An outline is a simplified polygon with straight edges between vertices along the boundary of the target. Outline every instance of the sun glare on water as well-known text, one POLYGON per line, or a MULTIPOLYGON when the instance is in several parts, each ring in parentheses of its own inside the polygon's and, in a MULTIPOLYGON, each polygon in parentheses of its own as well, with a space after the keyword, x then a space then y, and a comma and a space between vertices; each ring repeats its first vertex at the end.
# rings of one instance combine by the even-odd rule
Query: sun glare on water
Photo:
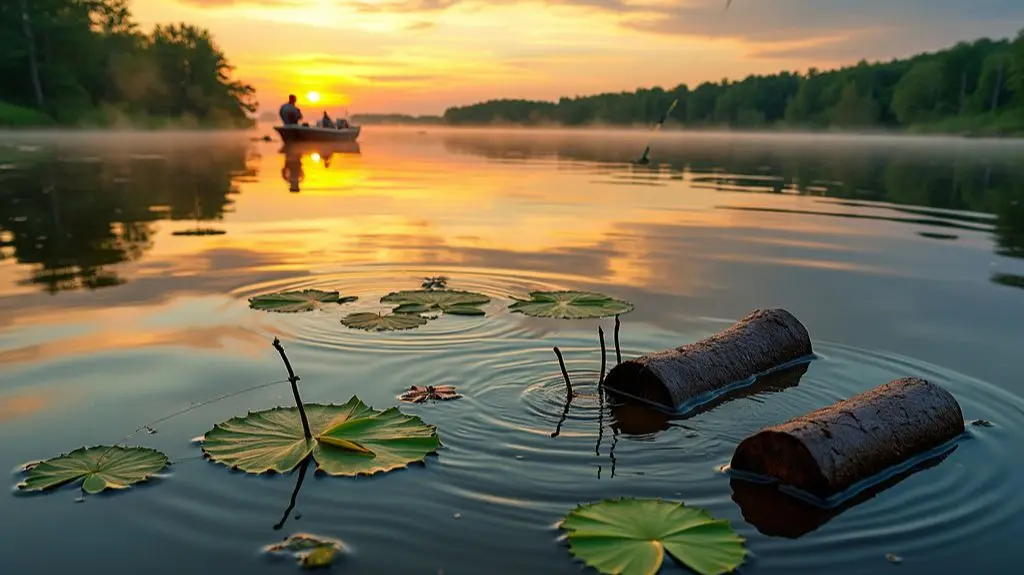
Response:
POLYGON ((309 102, 314 103, 318 102, 320 99, 320 95, 317 91, 312 91, 307 94, 307 98, 309 102))

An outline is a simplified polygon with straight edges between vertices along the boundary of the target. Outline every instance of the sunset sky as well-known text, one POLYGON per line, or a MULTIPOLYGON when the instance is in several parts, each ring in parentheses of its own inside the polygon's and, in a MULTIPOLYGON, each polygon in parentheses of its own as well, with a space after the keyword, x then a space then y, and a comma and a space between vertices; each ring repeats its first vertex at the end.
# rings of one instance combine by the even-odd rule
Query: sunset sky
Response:
POLYGON ((1024 26, 1024 0, 733 0, 729 10, 721 0, 133 0, 133 12, 146 29, 156 22, 185 21, 209 28, 236 68, 236 76, 256 86, 262 110, 275 110, 291 91, 300 95, 300 104, 315 110, 439 114, 448 106, 505 97, 546 99, 658 85, 666 88, 757 73, 832 67, 866 59, 886 59, 942 48, 961 40, 1011 36, 1024 26), (316 106, 305 100, 310 90, 322 94, 316 106))

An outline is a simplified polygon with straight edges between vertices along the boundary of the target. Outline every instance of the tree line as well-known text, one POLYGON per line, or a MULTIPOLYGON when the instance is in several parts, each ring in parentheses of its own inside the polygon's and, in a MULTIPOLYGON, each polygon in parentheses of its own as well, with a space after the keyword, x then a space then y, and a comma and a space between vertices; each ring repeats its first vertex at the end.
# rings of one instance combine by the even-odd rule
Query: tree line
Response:
POLYGON ((772 75, 752 75, 737 81, 704 82, 693 88, 683 84, 667 90, 660 87, 640 88, 635 91, 560 98, 557 102, 514 99, 498 99, 445 110, 444 122, 453 125, 503 124, 580 126, 594 124, 622 125, 653 124, 677 98, 679 102, 666 120, 666 125, 701 127, 762 128, 770 126, 811 129, 842 128, 873 128, 996 133, 1024 133, 1024 29, 1013 39, 985 39, 959 43, 950 48, 905 59, 871 63, 862 60, 855 65, 825 72, 812 68, 805 73, 783 72, 772 75))
POLYGON ((47 123, 102 126, 123 123, 147 126, 163 125, 237 127, 252 125, 251 115, 256 109, 253 87, 231 78, 233 68, 208 31, 185 23, 157 25, 148 33, 141 32, 124 0, 3 0, 0 4, 0 92, 0 125, 35 125, 47 123))

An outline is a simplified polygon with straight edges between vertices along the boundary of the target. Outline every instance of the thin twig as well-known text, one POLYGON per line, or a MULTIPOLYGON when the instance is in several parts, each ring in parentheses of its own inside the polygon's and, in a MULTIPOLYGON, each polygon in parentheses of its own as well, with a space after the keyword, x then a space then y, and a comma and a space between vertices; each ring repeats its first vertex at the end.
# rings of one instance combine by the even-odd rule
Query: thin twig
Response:
POLYGON ((273 342, 273 346, 277 349, 286 367, 289 376, 288 380, 291 386, 296 404, 299 412, 304 433, 306 439, 312 438, 308 422, 298 390, 297 383, 300 379, 294 372, 282 344, 276 336, 273 342))
POLYGON ((298 474, 295 486, 291 495, 290 501, 279 522, 273 526, 273 530, 280 530, 288 519, 291 512, 295 507, 297 496, 305 478, 310 462, 311 457, 306 457, 303 461, 298 474))
POLYGON ((619 317, 618 315, 615 316, 614 335, 614 342, 616 354, 616 361, 617 365, 621 363, 621 354, 619 342, 619 336, 620 322, 619 317))
POLYGON ((601 354, 601 367, 598 385, 599 391, 602 386, 605 375, 606 365, 606 348, 604 334, 602 327, 599 326, 598 330, 601 354))
POLYGON ((561 431, 562 426, 566 420, 571 404, 572 400, 572 396, 570 394, 566 399, 560 419, 557 424, 555 431, 550 434, 550 438, 555 438, 559 436, 561 431))
POLYGON ((574 397, 575 395, 572 384, 566 369, 562 354, 557 346, 553 348, 553 350, 557 357, 562 374, 566 385, 568 397, 574 397))

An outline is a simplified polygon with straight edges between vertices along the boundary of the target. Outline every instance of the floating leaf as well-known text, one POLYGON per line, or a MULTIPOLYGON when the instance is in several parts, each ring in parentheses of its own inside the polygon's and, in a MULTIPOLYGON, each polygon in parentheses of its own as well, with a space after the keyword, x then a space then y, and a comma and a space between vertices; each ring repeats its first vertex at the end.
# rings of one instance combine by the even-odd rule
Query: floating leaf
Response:
POLYGON ((96 446, 80 448, 66 454, 40 462, 29 468, 27 478, 17 487, 25 491, 41 491, 57 487, 78 480, 82 480, 82 488, 86 493, 94 494, 109 489, 124 489, 133 484, 147 480, 155 473, 167 466, 168 458, 161 452, 148 448, 141 447, 96 446))
POLYGON ((561 523, 561 527, 567 531, 571 553, 601 573, 623 575, 652 575, 659 571, 665 552, 701 575, 716 575, 732 571, 743 562, 747 552, 743 545, 744 539, 732 530, 727 520, 715 520, 704 510, 669 501, 628 498, 581 505, 571 511, 561 523))
POLYGON ((308 569, 327 568, 331 566, 337 554, 337 550, 331 546, 322 546, 314 549, 302 556, 300 560, 300 566, 304 569, 308 569))
POLYGON ((482 294, 471 292, 452 290, 408 290, 391 293, 381 298, 382 303, 398 304, 393 311, 397 313, 408 314, 431 313, 441 312, 458 315, 484 315, 479 306, 490 302, 490 298, 482 294))
POLYGON ((463 397, 456 393, 454 385, 440 385, 438 386, 412 386, 398 398, 402 401, 412 403, 421 403, 430 400, 440 401, 443 400, 451 400, 463 397))
POLYGON ((279 407, 234 418, 217 425, 204 436, 202 450, 213 461, 254 474, 269 472, 287 473, 312 454, 318 469, 335 476, 369 475, 406 467, 410 463, 424 460, 427 455, 435 452, 440 443, 435 427, 424 423, 419 417, 407 416, 394 407, 380 412, 372 409, 353 396, 345 405, 304 404, 312 437, 305 438, 297 407, 279 407))
POLYGON ((307 290, 279 292, 257 296, 249 299, 250 308, 265 311, 287 313, 306 312, 321 308, 322 304, 341 304, 356 301, 358 297, 352 296, 342 297, 338 291, 325 291, 314 289, 305 289, 307 290))
POLYGON ((296 558, 301 568, 306 569, 328 568, 332 565, 338 553, 344 549, 342 542, 334 539, 306 533, 297 533, 290 536, 281 542, 265 547, 263 551, 276 555, 290 555, 296 558))
POLYGON ((510 311, 517 311, 529 316, 546 318, 569 319, 590 319, 622 314, 632 311, 634 306, 630 303, 597 293, 574 291, 556 291, 542 292, 538 291, 529 293, 530 300, 516 299, 515 303, 508 307, 510 311))
POLYGON ((389 331, 413 329, 427 323, 427 320, 416 315, 402 314, 381 314, 364 312, 350 314, 341 320, 342 324, 350 328, 371 331, 389 331))

